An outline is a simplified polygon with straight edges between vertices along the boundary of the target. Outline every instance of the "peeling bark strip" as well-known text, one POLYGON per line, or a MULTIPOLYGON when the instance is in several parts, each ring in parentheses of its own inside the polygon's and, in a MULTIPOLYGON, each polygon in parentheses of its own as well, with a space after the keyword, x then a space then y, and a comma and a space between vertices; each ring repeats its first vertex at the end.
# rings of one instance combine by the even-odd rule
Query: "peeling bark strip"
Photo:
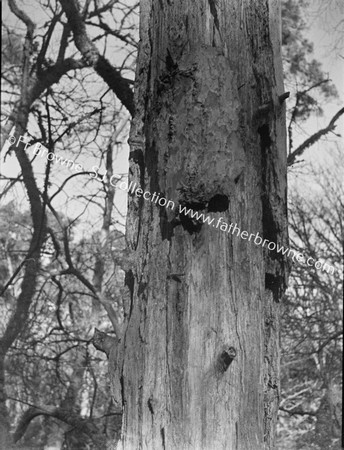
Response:
MULTIPOLYGON (((150 202, 130 197, 126 237, 130 246, 136 250, 137 262, 127 276, 132 295, 124 341, 125 350, 122 377, 124 418, 120 450, 153 449, 216 450, 222 448, 237 450, 274 449, 274 427, 278 404, 278 345, 280 288, 274 298, 268 281, 285 279, 284 260, 274 258, 260 246, 251 246, 227 233, 218 233, 213 226, 201 227, 191 233, 173 217, 163 213, 150 202)), ((286 159, 284 107, 280 100, 284 93, 279 45, 279 8, 276 0, 218 1, 200 0, 142 0, 140 38, 135 95, 136 114, 132 124, 130 140, 131 150, 129 179, 144 191, 159 192, 179 205, 211 206, 216 221, 222 216, 224 221, 237 223, 240 228, 274 235, 281 244, 287 244, 286 209, 286 159), (271 105, 266 113, 257 116, 260 105, 271 105)))

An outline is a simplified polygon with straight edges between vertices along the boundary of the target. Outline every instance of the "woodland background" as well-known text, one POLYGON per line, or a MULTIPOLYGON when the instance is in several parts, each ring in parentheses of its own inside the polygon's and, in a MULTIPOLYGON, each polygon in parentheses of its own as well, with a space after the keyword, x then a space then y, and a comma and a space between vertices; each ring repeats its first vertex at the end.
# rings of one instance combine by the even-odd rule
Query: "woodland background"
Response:
MULTIPOLYGON (((2 41, 2 96, 1 133, 3 138, 10 129, 11 121, 6 120, 15 109, 20 95, 26 95, 33 86, 23 86, 23 79, 36 71, 39 83, 36 100, 29 109, 29 128, 23 131, 35 142, 40 142, 51 151, 81 163, 86 171, 76 174, 66 168, 30 154, 32 167, 46 212, 48 233, 41 250, 42 261, 28 306, 28 320, 9 321, 21 289, 24 269, 30 262, 30 244, 34 231, 31 221, 30 203, 23 186, 23 178, 11 148, 3 141, 1 154, 0 265, 1 316, 0 331, 4 335, 10 326, 14 339, 6 354, 4 388, 7 394, 7 414, 20 449, 99 449, 118 435, 121 414, 110 398, 106 356, 91 345, 95 327, 104 332, 113 333, 111 317, 121 315, 123 302, 128 294, 124 285, 124 270, 128 262, 124 242, 126 195, 108 183, 90 177, 94 164, 101 168, 100 173, 117 174, 126 179, 128 152, 127 142, 130 118, 104 75, 88 67, 87 57, 79 52, 70 27, 58 1, 10 2, 3 7, 2 41), (35 24, 35 30, 27 34, 25 24, 35 24)), ((315 59, 313 43, 309 39, 310 10, 315 24, 317 15, 324 17, 322 33, 331 34, 329 52, 343 60, 343 7, 339 1, 315 2, 310 7, 306 1, 283 0, 283 54, 286 91, 291 91, 287 102, 290 247, 335 266, 335 273, 331 274, 303 265, 293 264, 282 316, 281 404, 278 425, 278 449, 335 449, 340 447, 341 400, 342 311, 344 223, 343 150, 340 146, 339 126, 343 131, 341 101, 344 86, 335 86, 328 76, 329 69, 315 59)), ((139 5, 134 1, 82 1, 82 19, 88 35, 100 54, 132 85, 137 51, 139 5)))

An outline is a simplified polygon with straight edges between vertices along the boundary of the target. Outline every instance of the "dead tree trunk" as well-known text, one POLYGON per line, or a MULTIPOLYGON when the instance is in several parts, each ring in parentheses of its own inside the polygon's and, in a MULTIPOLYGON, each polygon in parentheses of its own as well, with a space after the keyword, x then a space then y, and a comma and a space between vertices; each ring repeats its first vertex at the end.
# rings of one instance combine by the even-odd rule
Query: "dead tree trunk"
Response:
POLYGON ((247 239, 251 233, 276 244, 287 244, 286 209, 286 159, 283 93, 279 32, 280 23, 278 2, 274 0, 221 1, 207 0, 142 0, 140 41, 136 86, 136 112, 130 136, 130 196, 126 239, 136 255, 136 264, 127 274, 127 283, 131 291, 131 302, 125 310, 127 328, 123 338, 124 360, 121 380, 124 410, 121 449, 132 450, 140 449, 272 449, 278 402, 279 377, 278 360, 279 304, 286 281, 285 261, 277 253, 247 239), (179 212, 183 206, 210 218, 206 224, 179 212))

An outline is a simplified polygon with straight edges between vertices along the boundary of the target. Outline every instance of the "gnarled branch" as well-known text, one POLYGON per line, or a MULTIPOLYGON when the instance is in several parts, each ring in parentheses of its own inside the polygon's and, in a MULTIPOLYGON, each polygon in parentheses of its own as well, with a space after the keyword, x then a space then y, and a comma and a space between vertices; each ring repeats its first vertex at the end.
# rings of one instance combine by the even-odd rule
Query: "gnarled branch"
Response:
POLYGON ((85 25, 75 0, 59 0, 66 15, 74 37, 74 41, 76 46, 83 56, 88 65, 94 68, 94 69, 104 80, 126 108, 133 117, 134 115, 134 103, 133 92, 127 80, 122 77, 119 70, 112 66, 109 61, 100 54, 97 48, 87 34, 85 25))
POLYGON ((323 136, 334 130, 336 126, 336 122, 343 113, 344 115, 344 108, 341 108, 333 117, 329 123, 328 126, 320 130, 314 134, 301 144, 298 148, 288 155, 287 161, 288 167, 294 164, 296 157, 300 156, 306 149, 313 145, 323 136))

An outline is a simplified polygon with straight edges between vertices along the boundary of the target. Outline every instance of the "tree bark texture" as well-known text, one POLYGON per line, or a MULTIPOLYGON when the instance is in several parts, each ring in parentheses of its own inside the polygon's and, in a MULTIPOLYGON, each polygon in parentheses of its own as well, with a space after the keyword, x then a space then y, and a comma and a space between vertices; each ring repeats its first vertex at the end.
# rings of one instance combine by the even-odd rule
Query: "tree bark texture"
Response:
POLYGON ((131 193, 129 201, 127 236, 128 244, 136 254, 136 263, 126 278, 131 294, 131 302, 125 308, 127 329, 123 338, 124 358, 121 380, 124 412, 122 435, 118 448, 129 450, 182 449, 206 450, 229 449, 273 449, 274 425, 278 407, 279 377, 278 360, 279 304, 286 282, 286 263, 277 254, 215 226, 219 219, 276 243, 287 245, 286 206, 286 160, 284 108, 278 98, 283 92, 282 69, 279 46, 280 13, 278 1, 258 0, 235 1, 229 0, 142 0, 140 38, 136 85, 136 114, 131 128, 130 180, 144 191, 154 192, 175 203, 175 209, 167 208, 131 193), (179 204, 214 218, 213 225, 198 223, 178 213, 179 204))

